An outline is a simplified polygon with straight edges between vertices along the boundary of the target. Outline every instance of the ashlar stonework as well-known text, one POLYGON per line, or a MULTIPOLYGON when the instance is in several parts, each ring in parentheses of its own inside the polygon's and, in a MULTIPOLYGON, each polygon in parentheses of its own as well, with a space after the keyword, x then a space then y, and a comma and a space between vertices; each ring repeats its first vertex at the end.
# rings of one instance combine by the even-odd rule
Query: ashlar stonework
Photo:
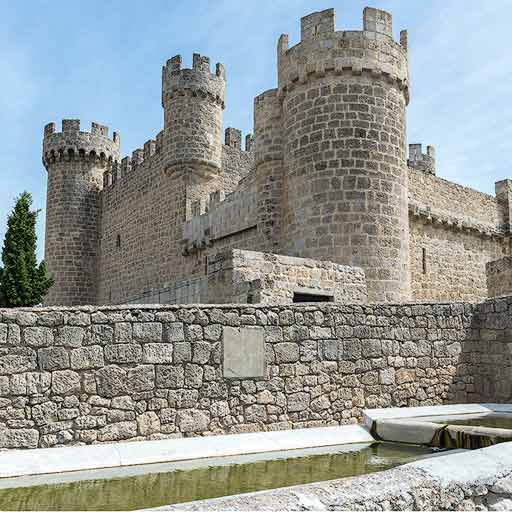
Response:
MULTIPOLYGON (((411 99, 406 30, 394 41, 390 13, 369 7, 363 11, 363 30, 337 31, 333 8, 313 13, 301 19, 301 40, 290 47, 288 35, 281 35, 277 44, 277 85, 254 98, 254 136, 248 133, 242 150, 242 131, 228 127, 222 140, 222 122, 226 101, 226 74, 222 63, 212 69, 208 58, 194 53, 191 68, 185 68, 179 55, 168 60, 162 68, 163 129, 128 157, 120 158, 120 135, 108 136, 108 127, 93 123, 90 132, 81 131, 79 120, 63 120, 61 133, 52 122, 44 129, 43 162, 48 172, 45 260, 56 281, 45 300, 48 305, 127 303, 192 303, 217 294, 207 290, 211 283, 208 271, 228 251, 256 251, 282 258, 302 258, 322 264, 363 269, 368 302, 398 302, 406 300, 454 300, 475 301, 487 297, 486 263, 510 256, 512 180, 497 181, 495 197, 450 182, 436 176, 434 147, 411 144, 406 151, 406 107, 411 99)), ((268 283, 266 289, 235 288, 224 292, 223 299, 239 302, 291 300, 268 283)), ((117 364, 140 358, 138 350, 125 346, 103 356, 117 364)), ((338 283, 334 300, 353 301, 338 283)), ((163 348, 146 348, 148 361, 163 348)), ((80 355, 80 359, 95 359, 96 355, 80 355)), ((0 331, 0 338, 17 335, 0 331)), ((257 274, 260 263, 256 261, 252 274, 257 274)))

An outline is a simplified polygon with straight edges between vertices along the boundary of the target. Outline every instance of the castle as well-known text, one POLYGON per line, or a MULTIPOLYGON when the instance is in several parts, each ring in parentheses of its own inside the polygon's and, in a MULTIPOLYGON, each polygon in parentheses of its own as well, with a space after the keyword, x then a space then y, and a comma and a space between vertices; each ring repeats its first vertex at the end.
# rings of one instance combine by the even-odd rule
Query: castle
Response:
POLYGON ((131 303, 244 302, 330 300, 338 302, 401 302, 409 300, 477 300, 488 296, 485 264, 510 255, 510 217, 512 210, 512 180, 497 181, 495 197, 450 182, 436 176, 434 148, 411 143, 407 156, 405 113, 410 96, 406 30, 400 33, 400 43, 393 40, 391 14, 372 8, 363 9, 363 31, 336 31, 334 9, 316 12, 301 19, 301 41, 291 48, 284 33, 277 43, 277 87, 262 93, 254 99, 254 137, 247 134, 243 150, 241 132, 231 127, 222 132, 226 76, 221 63, 212 72, 208 58, 194 53, 191 69, 183 68, 180 55, 169 59, 162 70, 163 130, 128 157, 120 159, 120 135, 109 136, 107 127, 93 123, 90 132, 80 131, 79 120, 63 120, 61 133, 52 122, 44 130, 43 161, 48 173, 45 260, 56 282, 45 299, 48 305, 131 303))

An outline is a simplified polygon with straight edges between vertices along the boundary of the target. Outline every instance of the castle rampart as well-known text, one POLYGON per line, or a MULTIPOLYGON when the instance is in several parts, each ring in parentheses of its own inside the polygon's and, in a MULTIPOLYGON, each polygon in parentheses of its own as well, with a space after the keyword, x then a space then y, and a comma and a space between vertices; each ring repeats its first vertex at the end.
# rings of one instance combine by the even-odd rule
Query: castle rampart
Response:
MULTIPOLYGON (((45 128, 43 161, 48 170, 46 260, 57 282, 46 299, 49 304, 133 302, 137 300, 190 301, 208 297, 208 269, 231 250, 270 252, 281 262, 291 257, 307 259, 320 269, 323 263, 363 268, 370 301, 435 300, 478 300, 487 296, 485 264, 511 255, 512 180, 497 181, 495 197, 436 177, 434 147, 411 143, 406 157, 405 110, 410 98, 406 31, 400 32, 400 43, 393 40, 391 14, 377 9, 365 8, 361 31, 336 31, 334 10, 330 9, 305 16, 301 21, 301 41, 290 47, 288 35, 281 35, 277 43, 278 77, 276 87, 257 95, 254 101, 254 135, 245 135, 245 152, 242 148, 243 133, 235 127, 222 127, 226 82, 224 67, 218 63, 213 71, 208 58, 194 53, 190 69, 183 68, 180 55, 168 60, 162 71, 163 129, 119 161, 119 136, 108 137, 108 128, 94 123, 90 132, 81 132, 78 120, 64 120, 62 132, 56 134, 53 122, 45 128)), ((281 288, 269 286, 258 296, 282 301, 281 288)))

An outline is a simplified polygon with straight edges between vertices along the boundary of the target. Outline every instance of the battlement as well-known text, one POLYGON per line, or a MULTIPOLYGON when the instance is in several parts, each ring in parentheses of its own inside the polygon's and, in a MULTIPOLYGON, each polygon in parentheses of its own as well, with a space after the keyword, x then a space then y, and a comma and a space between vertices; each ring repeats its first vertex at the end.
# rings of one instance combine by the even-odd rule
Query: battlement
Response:
POLYGON ((166 100, 179 95, 187 95, 203 99, 207 98, 224 106, 225 74, 224 66, 220 63, 216 63, 215 73, 211 73, 209 57, 194 53, 192 60, 192 68, 182 68, 182 60, 181 55, 177 55, 168 60, 162 69, 162 105, 165 109, 165 104, 166 100))
POLYGON ((291 89, 297 84, 304 83, 311 77, 322 76, 328 73, 340 74, 346 72, 354 74, 370 73, 376 77, 382 77, 398 85, 408 98, 409 83, 407 57, 407 33, 402 31, 399 42, 393 41, 392 28, 392 16, 385 11, 367 7, 363 13, 363 31, 335 31, 335 11, 331 9, 313 13, 301 18, 301 41, 293 47, 288 48, 288 35, 284 34, 279 38, 277 50, 278 56, 278 75, 279 95, 291 89))
POLYGON ((422 143, 418 144, 409 144, 409 157, 407 161, 408 166, 415 169, 431 174, 435 175, 436 173, 435 150, 433 146, 429 145, 427 147, 427 152, 425 153, 422 152, 422 143))
POLYGON ((314 38, 322 34, 334 33, 335 29, 335 10, 332 8, 321 11, 312 13, 301 18, 301 41, 314 38))
POLYGON ((150 139, 144 143, 143 148, 138 148, 132 151, 131 156, 127 156, 121 159, 120 164, 116 162, 111 168, 106 170, 103 178, 104 188, 105 188, 115 185, 117 181, 121 180, 127 174, 138 169, 141 166, 148 163, 153 157, 153 156, 161 151, 162 143, 162 132, 160 132, 155 139, 150 139))
POLYGON ((80 131, 80 120, 76 119, 63 119, 61 132, 57 132, 55 122, 49 123, 44 127, 43 150, 43 163, 47 168, 49 164, 57 161, 84 160, 98 160, 110 164, 115 161, 119 160, 120 138, 118 132, 113 132, 112 138, 109 137, 109 130, 107 126, 92 122, 90 132, 80 131))

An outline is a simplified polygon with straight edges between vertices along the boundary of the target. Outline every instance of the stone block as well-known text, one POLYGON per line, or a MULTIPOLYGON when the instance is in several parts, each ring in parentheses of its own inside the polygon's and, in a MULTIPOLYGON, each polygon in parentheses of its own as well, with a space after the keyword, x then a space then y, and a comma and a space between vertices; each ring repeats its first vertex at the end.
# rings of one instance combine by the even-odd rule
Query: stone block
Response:
POLYGON ((61 369, 66 369, 70 367, 70 360, 68 352, 65 347, 51 347, 47 348, 43 348, 38 350, 38 354, 39 366, 42 370, 46 370, 51 371, 61 369))
POLYGON ((88 346, 72 350, 70 355, 71 363, 71 368, 79 370, 100 368, 104 366, 103 348, 101 346, 95 345, 93 346, 88 346))
POLYGON ((79 394, 81 389, 80 384, 80 378, 79 374, 71 370, 63 370, 59 371, 54 371, 52 374, 52 392, 56 394, 79 394))
POLYGON ((107 397, 113 397, 119 395, 123 395, 128 391, 132 392, 132 390, 127 387, 127 375, 125 370, 114 365, 109 365, 97 371, 95 376, 96 378, 97 391, 99 395, 107 397))
POLYGON ((155 388, 155 371, 153 365, 140 365, 128 370, 127 375, 127 390, 131 392, 141 392, 151 390, 155 388))
POLYGON ((203 432, 208 430, 209 422, 209 416, 206 412, 193 409, 185 409, 177 412, 176 420, 176 424, 179 430, 184 433, 193 432, 203 432))
POLYGON ((133 323, 133 336, 134 340, 144 343, 154 343, 162 341, 162 324, 154 322, 148 322, 144 323, 133 323))
POLYGON ((136 419, 138 430, 139 435, 146 436, 160 432, 160 420, 156 413, 152 411, 139 415, 136 419))
POLYGON ((105 360, 109 363, 136 363, 142 361, 142 348, 139 344, 131 343, 125 344, 113 344, 105 346, 104 351, 105 360))
POLYGON ((50 346, 54 344, 54 340, 53 333, 52 329, 47 327, 28 327, 23 330, 23 335, 25 343, 28 346, 37 348, 50 346))
POLYGON ((143 354, 142 361, 145 363, 160 364, 173 362, 173 345, 170 343, 148 343, 143 346, 143 354))
POLYGON ((60 328, 59 327, 56 342, 59 345, 72 348, 76 348, 81 346, 83 342, 85 333, 83 327, 71 326, 64 326, 60 328))
POLYGON ((183 366, 174 365, 156 365, 156 386, 159 388, 163 388, 178 389, 184 387, 184 370, 183 366))
POLYGON ((137 436, 137 425, 136 421, 126 421, 124 422, 114 423, 103 427, 99 432, 98 437, 98 441, 103 442, 107 442, 118 441, 132 438, 137 436))
POLYGON ((274 349, 277 363, 291 363, 299 361, 299 346, 297 343, 285 342, 274 344, 274 349))

